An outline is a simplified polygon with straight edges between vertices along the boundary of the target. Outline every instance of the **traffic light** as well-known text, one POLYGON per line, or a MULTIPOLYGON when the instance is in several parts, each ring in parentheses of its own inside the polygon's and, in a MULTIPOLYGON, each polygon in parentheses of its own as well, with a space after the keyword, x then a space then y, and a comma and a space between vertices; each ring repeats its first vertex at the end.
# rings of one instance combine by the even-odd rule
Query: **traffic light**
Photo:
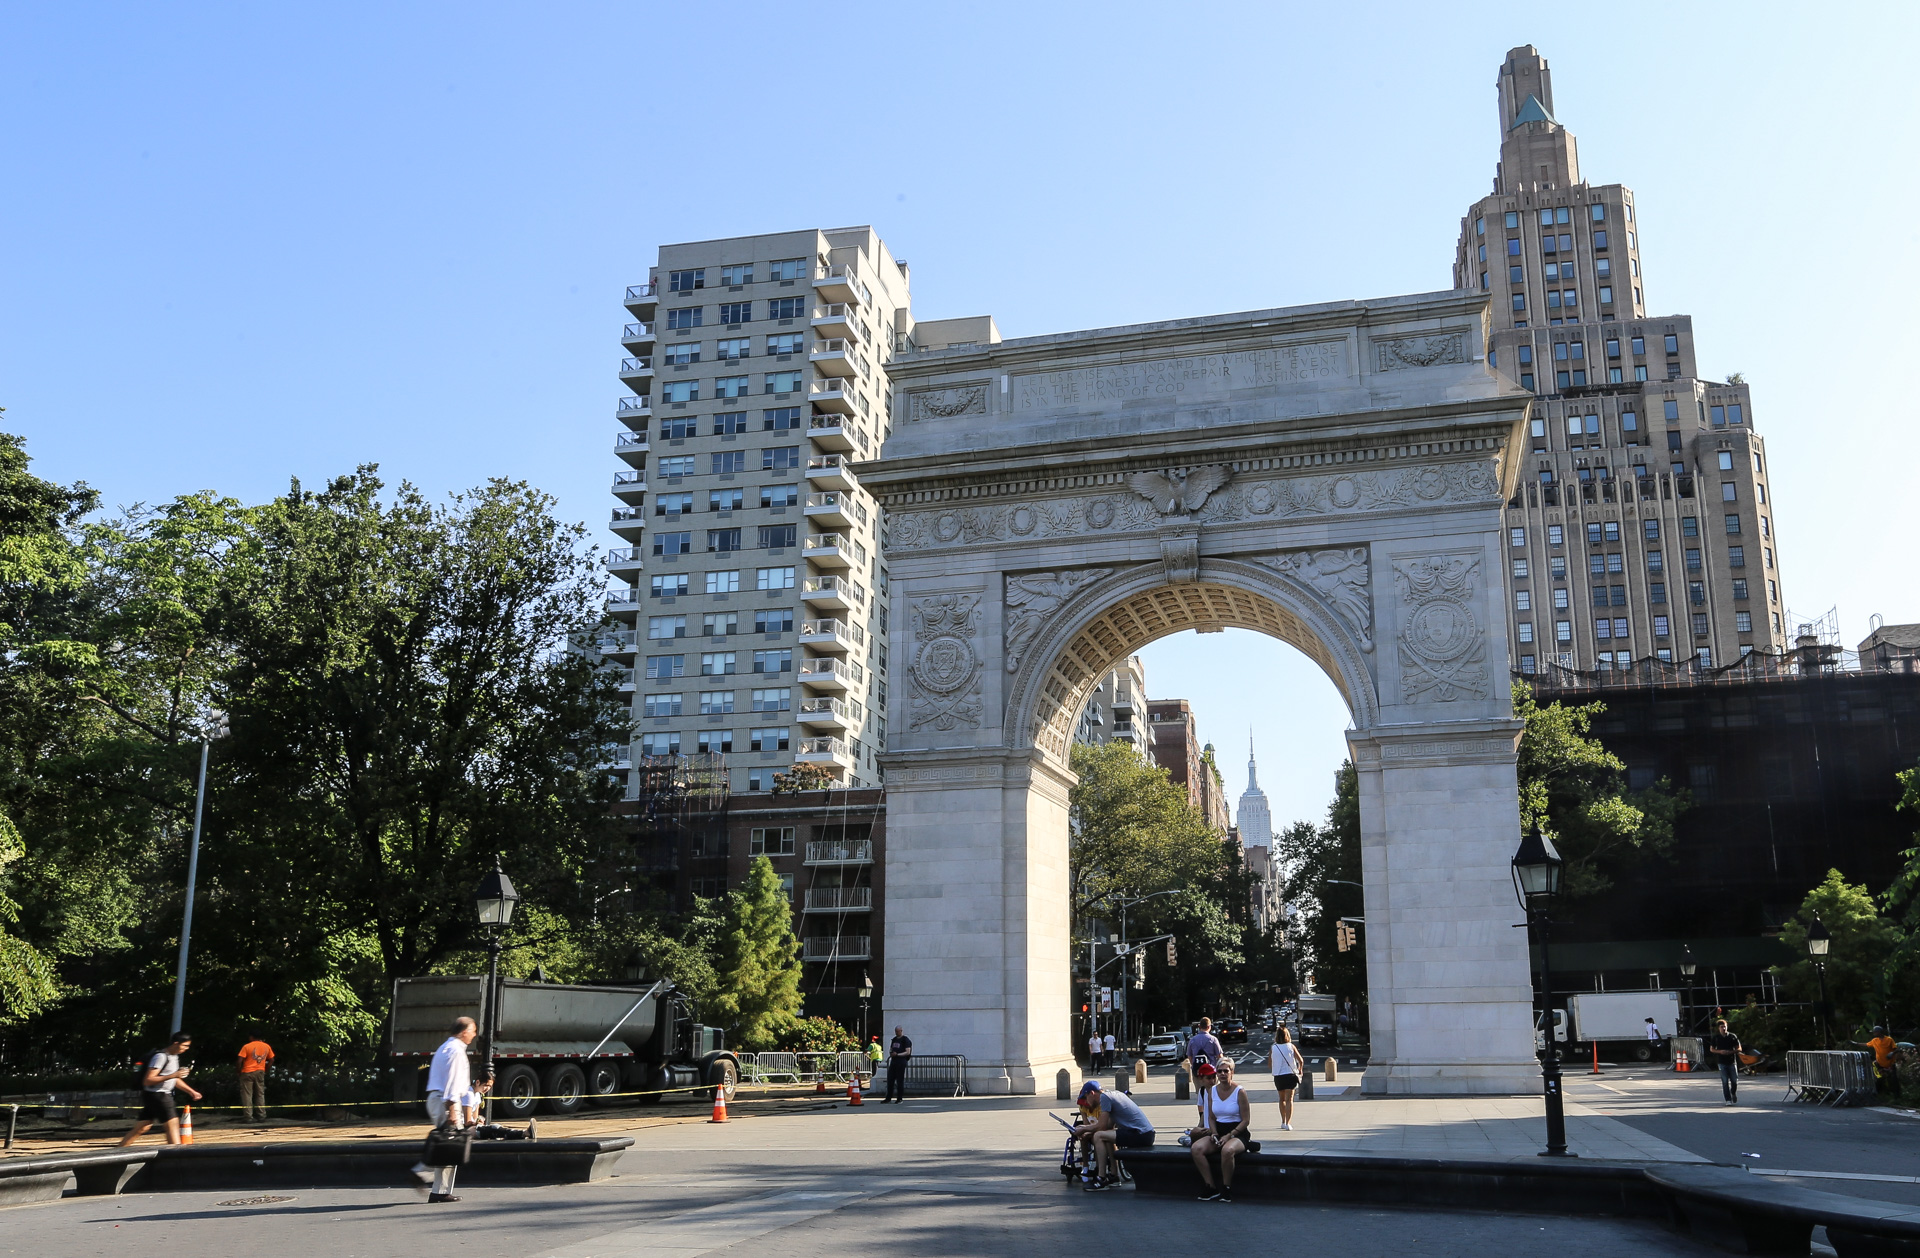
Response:
POLYGON ((1353 929, 1348 923, 1342 921, 1337 923, 1336 932, 1338 951, 1347 952, 1354 946, 1353 929))
POLYGON ((1167 964, 1169 968, 1176 968, 1178 963, 1177 954, 1176 940, 1170 938, 1167 942, 1167 964))
POLYGON ((1132 986, 1134 990, 1144 990, 1146 975, 1145 955, 1143 950, 1137 950, 1131 959, 1132 977, 1132 986))

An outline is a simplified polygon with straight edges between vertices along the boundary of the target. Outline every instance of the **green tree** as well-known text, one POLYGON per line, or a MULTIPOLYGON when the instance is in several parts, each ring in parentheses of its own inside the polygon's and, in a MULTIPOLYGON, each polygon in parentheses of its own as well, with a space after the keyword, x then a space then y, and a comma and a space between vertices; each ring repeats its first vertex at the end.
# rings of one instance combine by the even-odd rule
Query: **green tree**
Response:
POLYGON ((729 1042, 748 1051, 770 1049, 795 1022, 801 1006, 799 944, 793 932, 791 899, 769 859, 762 855, 753 859, 745 885, 729 895, 728 926, 722 941, 718 975, 718 987, 710 1003, 713 1016, 729 1029, 729 1042))
MULTIPOLYGON (((1915 957, 1920 951, 1920 831, 1915 831, 1915 845, 1902 852, 1903 867, 1880 899, 1899 936, 1885 963, 1878 983, 1887 1016, 1897 1018, 1901 1025, 1909 1026, 1920 1017, 1920 974, 1916 974, 1915 957)), ((1895 775, 1903 790, 1895 809, 1909 813, 1920 823, 1920 766, 1895 775)))
POLYGON ((1666 856, 1672 849, 1675 818, 1685 806, 1684 793, 1674 791, 1664 779, 1644 791, 1626 791, 1625 764, 1590 735, 1592 720, 1606 709, 1600 702, 1569 707, 1559 702, 1539 706, 1526 682, 1515 681, 1512 690, 1514 714, 1525 722, 1517 765, 1522 830, 1537 824, 1551 835, 1564 861, 1563 891, 1573 899, 1592 895, 1613 885, 1611 872, 1647 856, 1666 856))
POLYGON ((1350 761, 1336 773, 1336 792, 1323 825, 1296 822, 1275 839, 1276 857, 1287 870, 1283 896, 1296 912, 1285 928, 1299 976, 1312 975, 1317 991, 1352 997, 1364 1004, 1367 979, 1362 925, 1361 947, 1343 953, 1337 947, 1337 925, 1342 916, 1362 917, 1362 888, 1343 884, 1361 882, 1361 853, 1357 775, 1350 761))
MULTIPOLYGON (((1797 959, 1778 970, 1783 994, 1790 1001, 1816 1006, 1820 994, 1819 976, 1806 948, 1807 930, 1816 914, 1832 937, 1825 967, 1825 988, 1831 1008, 1830 1029, 1836 1047, 1866 1038, 1865 1029, 1886 1016, 1885 965, 1902 940, 1898 925, 1881 916, 1867 887, 1848 883, 1839 870, 1830 870, 1825 879, 1807 894, 1795 914, 1783 924, 1779 938, 1797 959)), ((1820 1046, 1817 1010, 1790 1008, 1774 1010, 1754 1006, 1728 1015, 1742 1040, 1769 1053, 1820 1046)))

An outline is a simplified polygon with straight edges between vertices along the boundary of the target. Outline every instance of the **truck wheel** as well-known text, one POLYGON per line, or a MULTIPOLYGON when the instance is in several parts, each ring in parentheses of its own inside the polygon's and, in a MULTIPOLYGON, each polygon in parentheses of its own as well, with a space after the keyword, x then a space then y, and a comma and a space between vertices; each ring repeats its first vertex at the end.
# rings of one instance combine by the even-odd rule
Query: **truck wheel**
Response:
POLYGON ((547 1067, 542 1084, 547 1098, 543 1103, 548 1113, 564 1116, 576 1112, 585 1103, 586 1077, 581 1068, 572 1062, 563 1062, 547 1067))
POLYGON ((709 1061, 706 1073, 706 1085, 709 1089, 722 1088, 725 1099, 730 1102, 734 1099, 739 1079, 739 1070, 737 1062, 732 1057, 718 1057, 709 1061))
POLYGON ((1643 1062, 1651 1060, 1652 1056, 1652 1049, 1648 1046, 1643 1044, 1637 1047, 1634 1053, 1636 1060, 1643 1062))
POLYGON ((617 1061, 601 1060, 589 1064, 585 1072, 585 1092, 590 1103, 596 1106, 606 1106, 619 1103, 611 1095, 621 1092, 621 1072, 617 1061))
POLYGON ((493 1092, 493 1110, 496 1117, 510 1120, 523 1121, 532 1117, 538 1105, 534 1098, 541 1094, 538 1076, 533 1068, 524 1064, 516 1063, 505 1067, 499 1074, 496 1087, 493 1092))

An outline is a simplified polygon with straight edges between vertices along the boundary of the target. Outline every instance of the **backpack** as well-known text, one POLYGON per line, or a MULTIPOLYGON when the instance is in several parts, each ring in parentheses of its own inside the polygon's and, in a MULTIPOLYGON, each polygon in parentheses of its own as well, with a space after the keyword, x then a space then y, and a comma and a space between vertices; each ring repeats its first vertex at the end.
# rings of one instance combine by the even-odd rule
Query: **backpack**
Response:
POLYGON ((163 1050, 156 1050, 140 1057, 136 1065, 132 1079, 132 1089, 137 1092, 147 1091, 146 1076, 152 1057, 163 1050))

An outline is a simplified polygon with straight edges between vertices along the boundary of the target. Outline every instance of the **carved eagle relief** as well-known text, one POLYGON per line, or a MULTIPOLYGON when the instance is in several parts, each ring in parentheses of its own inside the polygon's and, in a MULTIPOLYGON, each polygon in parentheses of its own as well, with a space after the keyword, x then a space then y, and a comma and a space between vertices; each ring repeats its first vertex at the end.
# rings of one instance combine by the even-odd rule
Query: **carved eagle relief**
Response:
POLYGON ((1231 466, 1222 464, 1195 468, 1170 468, 1163 472, 1139 472, 1128 476, 1128 484, 1136 493, 1149 500, 1162 515, 1198 512, 1210 495, 1226 484, 1233 474, 1231 466))

